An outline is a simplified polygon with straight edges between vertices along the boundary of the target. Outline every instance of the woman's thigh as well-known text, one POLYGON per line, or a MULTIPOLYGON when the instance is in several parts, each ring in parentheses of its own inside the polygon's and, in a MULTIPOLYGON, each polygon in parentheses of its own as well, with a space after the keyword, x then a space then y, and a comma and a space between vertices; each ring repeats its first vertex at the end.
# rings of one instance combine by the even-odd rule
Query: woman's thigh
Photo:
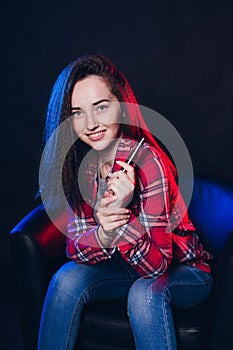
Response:
POLYGON ((129 295, 133 295, 132 299, 140 301, 141 300, 147 301, 149 304, 153 304, 152 300, 155 300, 161 298, 170 302, 174 308, 186 308, 200 303, 207 298, 211 291, 213 282, 211 275, 195 267, 185 264, 175 264, 169 268, 168 271, 157 279, 149 279, 139 278, 131 287, 129 295))
POLYGON ((60 268, 51 280, 44 304, 40 327, 38 349, 55 349, 53 350, 73 349, 79 329, 82 311, 85 305, 96 300, 126 297, 129 289, 131 285, 139 275, 116 254, 111 259, 95 265, 79 264, 72 262, 67 263, 60 268))
POLYGON ((132 283, 139 277, 138 273, 131 268, 120 256, 114 255, 112 259, 101 262, 101 263, 92 265, 88 264, 77 264, 71 261, 62 266, 53 277, 49 289, 55 293, 60 292, 71 297, 77 296, 82 297, 84 303, 101 299, 106 299, 123 297, 127 296, 128 291, 132 283))
POLYGON ((168 271, 157 279, 150 279, 140 278, 135 281, 131 287, 128 296, 128 310, 136 344, 136 348, 140 350, 145 349, 151 350, 156 349, 164 350, 173 349, 177 349, 176 335, 173 318, 172 308, 185 308, 193 306, 202 302, 208 297, 212 287, 212 279, 210 275, 192 266, 179 264, 174 264, 168 271))
POLYGON ((198 268, 188 265, 177 264, 168 274, 168 288, 171 294, 171 303, 174 308, 185 308, 193 306, 199 304, 205 300, 209 295, 212 289, 213 283, 212 277, 210 274, 203 271, 198 268))

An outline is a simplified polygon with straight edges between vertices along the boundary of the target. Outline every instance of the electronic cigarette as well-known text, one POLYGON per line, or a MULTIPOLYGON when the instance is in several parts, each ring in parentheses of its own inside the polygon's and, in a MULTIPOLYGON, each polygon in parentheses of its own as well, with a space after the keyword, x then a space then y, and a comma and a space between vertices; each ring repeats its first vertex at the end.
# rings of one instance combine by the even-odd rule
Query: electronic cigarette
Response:
MULTIPOLYGON (((144 136, 140 141, 136 148, 134 149, 132 153, 128 159, 126 163, 129 164, 130 164, 138 151, 144 140, 144 136)), ((123 171, 121 172, 125 172, 127 170, 124 168, 120 169, 123 171)))
MULTIPOLYGON (((138 151, 144 140, 144 136, 140 141, 137 146, 133 151, 126 162, 128 164, 130 164, 138 151)), ((107 183, 110 178, 110 176, 108 175, 105 180, 106 182, 107 183)), ((122 167, 121 170, 122 172, 126 172, 126 169, 122 167)))

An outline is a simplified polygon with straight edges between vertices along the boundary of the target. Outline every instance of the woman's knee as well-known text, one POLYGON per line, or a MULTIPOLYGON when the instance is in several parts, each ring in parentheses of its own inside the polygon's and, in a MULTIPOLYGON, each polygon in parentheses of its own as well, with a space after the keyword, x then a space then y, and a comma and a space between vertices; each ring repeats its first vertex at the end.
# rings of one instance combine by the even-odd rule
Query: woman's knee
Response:
POLYGON ((135 308, 137 306, 138 310, 143 304, 143 308, 145 305, 149 306, 153 304, 160 303, 165 299, 170 300, 170 295, 168 287, 166 281, 166 277, 161 276, 159 279, 148 279, 140 278, 132 285, 128 294, 128 308, 130 309, 131 307, 135 308))
POLYGON ((64 294, 67 294, 72 296, 76 294, 77 295, 78 290, 84 291, 86 287, 87 288, 88 288, 90 281, 90 277, 88 271, 89 270, 85 268, 85 265, 79 265, 73 262, 68 262, 59 269, 53 276, 50 285, 53 289, 54 290, 58 291, 64 294))
POLYGON ((134 282, 129 291, 128 296, 128 310, 131 314, 135 312, 135 311, 140 312, 141 308, 150 303, 151 295, 150 285, 149 280, 146 280, 142 278, 139 278, 134 282))

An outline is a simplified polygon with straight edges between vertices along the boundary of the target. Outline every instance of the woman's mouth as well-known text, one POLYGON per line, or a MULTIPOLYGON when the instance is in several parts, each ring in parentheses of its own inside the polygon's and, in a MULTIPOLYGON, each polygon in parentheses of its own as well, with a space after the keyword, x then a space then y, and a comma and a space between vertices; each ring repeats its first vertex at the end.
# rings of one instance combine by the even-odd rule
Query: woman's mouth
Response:
POLYGON ((103 135, 104 137, 105 131, 105 130, 101 131, 100 131, 93 133, 87 135, 90 140, 93 141, 97 141, 101 139, 102 139, 103 135))

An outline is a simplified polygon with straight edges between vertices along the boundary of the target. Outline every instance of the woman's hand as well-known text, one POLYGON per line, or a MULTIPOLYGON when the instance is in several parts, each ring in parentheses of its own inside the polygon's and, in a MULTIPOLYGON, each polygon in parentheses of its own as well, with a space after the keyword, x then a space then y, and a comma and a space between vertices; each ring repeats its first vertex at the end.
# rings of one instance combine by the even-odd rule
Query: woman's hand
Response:
POLYGON ((96 214, 100 224, 100 229, 98 230, 98 234, 101 241, 104 246, 109 246, 112 240, 116 235, 116 229, 124 225, 129 221, 130 215, 130 210, 125 208, 118 208, 109 206, 113 203, 116 202, 117 198, 116 196, 109 193, 110 192, 105 192, 104 197, 99 202, 98 208, 96 214))
POLYGON ((122 170, 112 173, 110 178, 107 183, 109 193, 114 195, 118 198, 115 201, 110 204, 111 209, 112 208, 125 208, 129 203, 132 198, 134 192, 135 186, 135 172, 133 167, 125 162, 117 161, 117 162, 121 167, 125 169, 125 173, 122 170))
POLYGON ((114 230, 122 226, 128 222, 130 215, 130 210, 125 208, 114 208, 109 205, 112 205, 110 204, 115 202, 117 198, 115 195, 111 195, 107 192, 105 192, 104 197, 99 202, 98 208, 96 214, 100 224, 104 230, 106 232, 114 230))

